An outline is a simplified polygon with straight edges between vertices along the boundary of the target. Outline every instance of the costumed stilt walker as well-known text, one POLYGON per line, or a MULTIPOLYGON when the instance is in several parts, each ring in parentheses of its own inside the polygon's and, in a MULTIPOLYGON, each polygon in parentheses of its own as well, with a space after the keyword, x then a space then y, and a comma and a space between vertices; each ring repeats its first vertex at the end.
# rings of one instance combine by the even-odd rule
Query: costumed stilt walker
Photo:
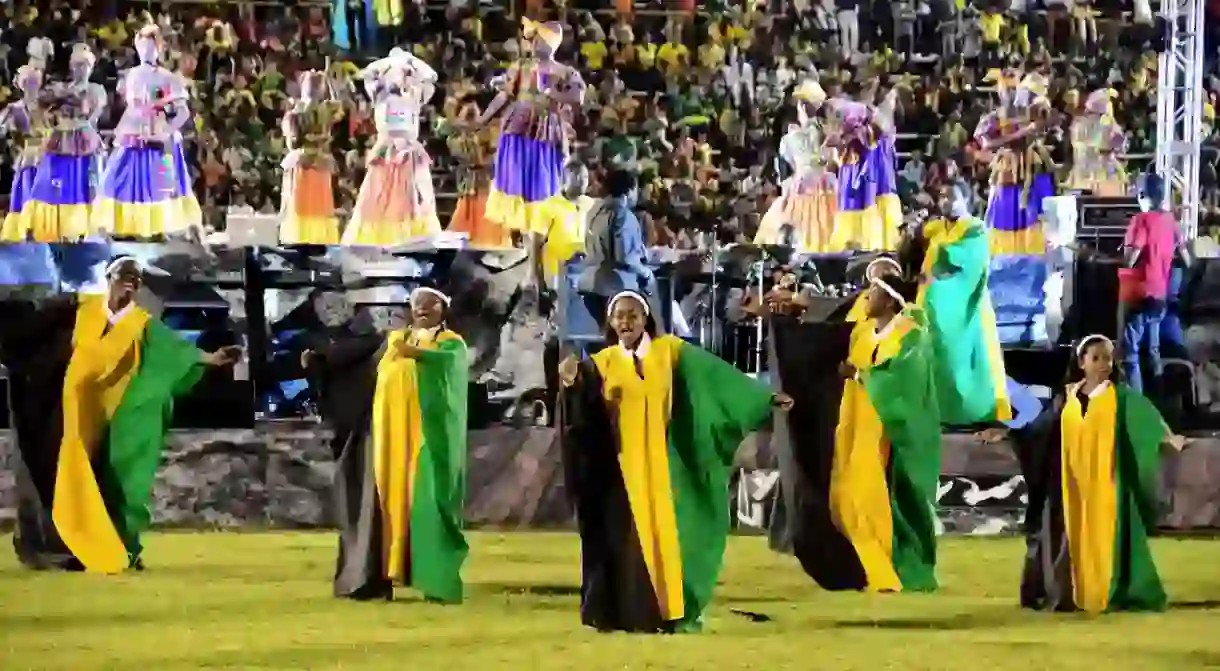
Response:
POLYGON ((781 195, 763 217, 753 243, 759 245, 775 245, 790 244, 800 250, 808 252, 829 252, 834 225, 836 202, 835 175, 827 166, 824 157, 824 137, 816 114, 826 100, 826 94, 815 80, 806 80, 792 94, 798 117, 798 124, 791 126, 781 142, 779 154, 794 172, 783 184, 781 195))
POLYGON ((387 58, 374 62, 361 73, 373 100, 377 137, 367 156, 367 171, 359 192, 353 214, 342 235, 342 245, 398 246, 412 239, 437 234, 442 230, 438 219, 431 175, 431 160, 419 138, 419 125, 422 108, 432 99, 437 79, 435 71, 420 59, 396 47, 387 58))
POLYGON ((187 393, 200 378, 205 367, 235 364, 241 354, 240 348, 225 348, 213 353, 201 352, 133 302, 144 276, 137 261, 125 256, 110 263, 105 272, 109 288, 104 296, 56 297, 41 305, 25 302, 0 302, 0 360, 9 370, 10 400, 20 458, 18 466, 18 521, 14 543, 19 560, 28 567, 73 569, 110 574, 142 566, 140 535, 151 523, 148 505, 172 414, 173 400, 187 393))
POLYGON ((70 58, 71 82, 51 87, 45 103, 50 127, 35 180, 22 212, 19 234, 39 242, 75 242, 91 235, 91 209, 95 199, 104 147, 97 129, 97 123, 107 104, 107 93, 101 85, 89 82, 96 60, 88 45, 76 44, 70 58))
POLYGON ((1042 199, 1055 195, 1055 186, 1049 154, 1041 143, 1047 109, 1042 77, 1031 75, 1018 82, 1016 74, 1009 72, 993 72, 988 76, 995 84, 999 98, 997 109, 982 118, 975 132, 975 138, 984 154, 990 157, 991 184, 985 219, 989 232, 992 254, 1029 255, 1042 256, 1045 252, 1045 239, 1041 221, 1042 199))
MULTIPOLYGON (((448 139, 450 154, 458 160, 458 201, 446 231, 466 234, 470 245, 482 249, 505 249, 514 247, 509 228, 501 224, 490 220, 485 216, 486 204, 490 189, 492 162, 495 144, 494 134, 499 130, 489 126, 470 133, 458 132, 448 139)), ((472 102, 461 107, 458 116, 458 126, 473 125, 479 114, 478 105, 472 102)))
POLYGON ((897 92, 892 89, 878 107, 843 99, 829 101, 830 120, 826 144, 838 155, 837 208, 830 246, 832 252, 850 249, 869 250, 891 250, 897 248, 902 217, 901 204, 897 189, 897 172, 894 142, 893 107, 896 103, 897 92))
POLYGON ((322 415, 334 431, 334 448, 338 458, 334 496, 341 539, 334 584, 335 596, 359 600, 392 599, 394 584, 412 586, 430 600, 455 604, 464 598, 460 571, 469 550, 462 531, 466 468, 468 355, 463 339, 445 326, 450 299, 435 289, 419 288, 410 294, 411 326, 385 334, 339 341, 302 355, 302 363, 319 392, 322 415))
POLYGON ((283 171, 281 205, 280 242, 286 244, 336 245, 340 241, 339 224, 335 212, 333 177, 335 164, 330 145, 332 127, 343 117, 343 108, 326 73, 312 70, 301 74, 299 81, 301 98, 294 102, 283 118, 282 127, 289 151, 281 164, 283 171))
POLYGON ((730 522, 725 499, 733 456, 744 437, 768 421, 774 407, 791 408, 791 399, 778 395, 714 355, 671 336, 656 337, 657 329, 644 297, 634 292, 622 292, 609 301, 608 347, 584 362, 568 356, 559 367, 563 388, 564 466, 569 488, 575 498, 582 548, 581 618, 585 625, 602 630, 652 633, 698 631, 721 568, 730 522))
POLYGON ((1012 432, 1030 495, 1025 524, 1028 545, 1020 595, 1023 608, 1094 613, 1125 610, 1165 610, 1168 601, 1147 542, 1159 519, 1159 449, 1165 442, 1180 450, 1186 441, 1171 434, 1151 401, 1116 380, 1114 373, 1114 344, 1101 334, 1083 337, 1075 349, 1068 384, 1038 419, 1024 429, 1012 432))
POLYGON ((20 148, 14 166, 14 177, 11 185, 9 211, 0 230, 0 242, 23 242, 28 240, 28 227, 23 215, 27 203, 31 197, 39 163, 41 159, 45 134, 48 129, 48 117, 40 98, 44 75, 43 70, 31 65, 23 65, 18 69, 14 82, 15 88, 21 92, 21 98, 5 107, 0 114, 0 137, 20 148))
MULTIPOLYGON (((506 109, 494 164, 492 186, 483 216, 529 238, 528 248, 535 259, 542 255, 544 243, 567 247, 580 243, 561 240, 567 213, 562 192, 564 168, 573 138, 572 118, 575 110, 584 102, 585 83, 577 71, 556 61, 553 56, 563 40, 562 25, 556 22, 538 23, 524 19, 522 35, 529 44, 531 56, 512 65, 505 74, 494 81, 499 93, 475 123, 477 130, 506 109)), ((534 277, 534 286, 543 287, 544 278, 534 277)))
POLYGON ((114 133, 114 145, 102 174, 101 191, 92 211, 93 230, 116 238, 145 240, 186 233, 199 240, 203 239, 202 213, 195 195, 185 157, 181 132, 190 117, 187 85, 180 76, 158 65, 162 44, 160 29, 151 25, 140 30, 135 39, 135 49, 141 64, 126 72, 119 81, 117 93, 125 100, 126 108, 114 133))
POLYGON ((1085 100, 1082 112, 1072 122, 1070 132, 1072 147, 1072 166, 1067 187, 1087 191, 1099 196, 1120 197, 1128 194, 1128 178, 1122 155, 1126 148, 1127 142, 1124 131, 1114 118, 1112 100, 1118 94, 1110 88, 1092 92, 1085 100))
MULTIPOLYGON (((823 588, 833 590, 865 590, 874 592, 929 591, 937 588, 935 499, 940 468, 940 422, 935 399, 931 337, 923 310, 907 303, 915 298, 915 285, 901 278, 892 259, 877 259, 865 272, 870 282, 865 313, 852 329, 848 358, 839 369, 845 379, 833 441, 826 439, 804 412, 791 415, 790 441, 804 472, 801 525, 809 531, 795 535, 794 550, 803 568, 823 588)), ((780 353, 780 373, 786 390, 801 407, 819 397, 825 384, 808 384, 809 375, 790 368, 793 358, 780 353)))
POLYGON ((926 311, 934 356, 933 369, 941 422, 949 426, 964 426, 981 423, 1004 422, 1012 419, 1012 409, 1008 396, 1005 368, 988 286, 990 255, 985 223, 972 216, 951 185, 934 186, 940 216, 925 223, 917 234, 923 250, 917 304, 926 311))

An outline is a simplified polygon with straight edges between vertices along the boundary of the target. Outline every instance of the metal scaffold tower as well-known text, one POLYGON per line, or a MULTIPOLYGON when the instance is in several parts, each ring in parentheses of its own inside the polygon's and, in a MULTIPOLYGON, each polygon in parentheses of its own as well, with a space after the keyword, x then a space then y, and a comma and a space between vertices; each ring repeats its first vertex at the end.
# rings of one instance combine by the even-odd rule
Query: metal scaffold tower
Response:
POLYGON ((1158 73, 1156 171, 1166 182, 1170 202, 1180 209, 1183 232, 1188 240, 1197 236, 1200 211, 1199 181, 1203 102, 1202 94, 1203 56, 1204 0, 1161 0, 1160 13, 1167 31, 1165 51, 1160 55, 1158 73))

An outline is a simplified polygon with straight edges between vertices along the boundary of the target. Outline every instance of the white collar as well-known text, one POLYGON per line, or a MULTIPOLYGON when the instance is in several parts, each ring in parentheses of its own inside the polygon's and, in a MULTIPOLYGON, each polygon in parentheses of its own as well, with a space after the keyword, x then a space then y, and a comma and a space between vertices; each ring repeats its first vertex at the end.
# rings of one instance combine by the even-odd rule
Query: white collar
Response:
POLYGON ((133 300, 117 312, 112 312, 107 302, 105 307, 109 323, 113 326, 123 319, 126 315, 130 313, 136 303, 133 300))
POLYGON ((651 339, 648 333, 644 333, 633 350, 626 347, 620 342, 619 347, 622 352, 629 356, 641 359, 647 355, 650 348, 651 339))
MULTIPOLYGON (((1111 381, 1107 380, 1101 383, 1087 394, 1087 398, 1092 399, 1097 397, 1108 389, 1111 381)), ((1076 393, 1079 393, 1085 383, 1082 381, 1076 386, 1076 393)))

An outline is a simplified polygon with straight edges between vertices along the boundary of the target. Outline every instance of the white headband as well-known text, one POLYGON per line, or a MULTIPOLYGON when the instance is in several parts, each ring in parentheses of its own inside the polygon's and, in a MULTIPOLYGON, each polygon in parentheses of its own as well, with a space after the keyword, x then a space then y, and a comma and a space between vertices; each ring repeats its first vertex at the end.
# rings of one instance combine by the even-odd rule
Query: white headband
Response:
POLYGON ((877 258, 870 262, 866 268, 865 277, 867 279, 875 268, 882 266, 890 266, 901 274, 901 266, 897 261, 889 257, 882 256, 877 258))
POLYGON ((143 264, 135 257, 125 255, 117 257, 106 266, 104 273, 105 278, 111 278, 118 269, 124 265, 130 263, 135 265, 138 272, 143 272, 143 264))
POLYGON ((879 287, 884 291, 904 308, 907 306, 907 302, 898 291, 894 289, 891 285, 880 279, 874 279, 870 281, 870 283, 879 287))
POLYGON ((1081 339, 1077 347, 1076 352, 1077 358, 1081 357, 1089 345, 1095 342, 1104 342, 1113 347, 1113 341, 1105 335, 1099 334, 1091 334, 1081 339))
POLYGON ((643 307, 644 313, 646 317, 650 316, 650 308, 647 300, 642 295, 637 292, 629 290, 625 290, 614 295, 607 304, 607 318, 611 313, 614 306, 621 298, 632 298, 639 302, 643 307))
POLYGON ((409 300, 412 304, 416 303, 418 295, 427 294, 434 296, 439 300, 447 307, 450 305, 451 299, 444 293, 436 289, 429 287, 417 287, 410 292, 409 300))

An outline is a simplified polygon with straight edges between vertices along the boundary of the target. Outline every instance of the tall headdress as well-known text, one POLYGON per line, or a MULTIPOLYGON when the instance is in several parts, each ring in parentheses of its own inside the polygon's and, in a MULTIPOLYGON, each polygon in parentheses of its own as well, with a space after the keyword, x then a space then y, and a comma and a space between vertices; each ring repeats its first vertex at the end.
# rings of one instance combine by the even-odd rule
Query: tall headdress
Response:
POLYGON ((536 22, 528 18, 524 18, 522 24, 522 32, 524 37, 528 39, 540 39, 550 47, 553 52, 559 49, 562 42, 563 34, 563 26, 558 22, 536 22))
POLYGON ((1032 106, 1042 104, 1048 100, 1049 88, 1049 82, 1045 76, 1038 73, 1029 73, 1022 78, 1017 88, 1017 103, 1022 106, 1032 106))
POLYGON ((134 38, 136 43, 149 40, 154 41, 159 50, 163 45, 162 33, 159 27, 153 23, 148 23, 141 28, 134 38))
POLYGON ((1085 100, 1084 107, 1085 111, 1092 114, 1102 116, 1112 114, 1112 99, 1117 97, 1117 92, 1112 89, 1099 89, 1091 93, 1085 100))
POLYGON ((37 90, 41 84, 43 73, 42 69, 33 64, 26 64, 19 67, 14 78, 14 85, 20 90, 28 93, 37 90))

